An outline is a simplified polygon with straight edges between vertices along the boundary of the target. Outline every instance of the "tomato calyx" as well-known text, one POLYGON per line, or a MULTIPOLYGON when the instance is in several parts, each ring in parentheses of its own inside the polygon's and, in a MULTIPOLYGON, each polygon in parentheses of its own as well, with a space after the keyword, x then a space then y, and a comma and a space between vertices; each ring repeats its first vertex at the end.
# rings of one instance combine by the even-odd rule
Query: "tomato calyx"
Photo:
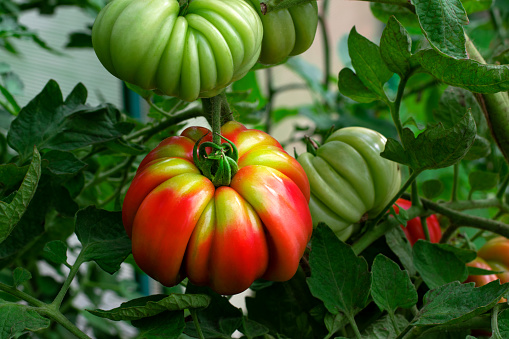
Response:
POLYGON ((306 147, 306 151, 310 153, 315 156, 317 155, 317 151, 318 149, 321 145, 319 142, 309 136, 306 135, 305 138, 306 147))
POLYGON ((200 142, 205 135, 195 143, 193 150, 193 159, 195 164, 204 176, 211 180, 215 187, 225 186, 229 186, 232 179, 238 170, 238 149, 230 140, 220 135, 221 138, 227 142, 219 145, 212 142, 204 142, 200 144, 200 142), (207 153, 207 148, 211 149, 209 153, 207 153))

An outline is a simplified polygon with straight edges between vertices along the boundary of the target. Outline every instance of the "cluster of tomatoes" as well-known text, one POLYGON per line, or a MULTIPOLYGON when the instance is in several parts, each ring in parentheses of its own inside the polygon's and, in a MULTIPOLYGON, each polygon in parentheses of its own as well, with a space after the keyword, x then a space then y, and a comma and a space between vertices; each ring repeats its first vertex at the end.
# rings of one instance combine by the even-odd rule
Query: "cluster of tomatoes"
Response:
POLYGON ((216 95, 232 82, 241 78, 258 62, 270 65, 281 63, 288 57, 302 53, 311 46, 317 29, 318 13, 316 1, 306 2, 290 8, 273 11, 262 15, 259 0, 193 0, 181 7, 178 0, 113 0, 99 13, 92 30, 92 40, 95 52, 105 68, 118 78, 147 90, 152 90, 165 95, 178 97, 187 101, 193 101, 200 97, 211 97, 216 95))

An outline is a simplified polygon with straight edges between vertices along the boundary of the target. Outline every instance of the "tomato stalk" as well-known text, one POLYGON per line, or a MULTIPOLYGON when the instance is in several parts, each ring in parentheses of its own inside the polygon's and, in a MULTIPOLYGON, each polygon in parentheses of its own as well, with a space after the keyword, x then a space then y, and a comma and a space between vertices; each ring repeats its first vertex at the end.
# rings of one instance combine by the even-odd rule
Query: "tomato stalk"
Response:
POLYGON ((229 140, 221 136, 221 114, 226 98, 219 95, 209 98, 202 99, 203 105, 206 111, 210 112, 212 129, 212 142, 199 143, 205 136, 195 143, 193 150, 193 161, 203 175, 212 181, 215 187, 228 186, 238 170, 238 151, 236 146, 229 140), (210 153, 207 153, 207 148, 211 149, 210 153), (221 143, 222 138, 227 143, 221 143))
POLYGON ((316 0, 268 0, 260 3, 260 8, 263 15, 264 15, 272 11, 294 7, 299 5, 302 4, 314 1, 316 0))

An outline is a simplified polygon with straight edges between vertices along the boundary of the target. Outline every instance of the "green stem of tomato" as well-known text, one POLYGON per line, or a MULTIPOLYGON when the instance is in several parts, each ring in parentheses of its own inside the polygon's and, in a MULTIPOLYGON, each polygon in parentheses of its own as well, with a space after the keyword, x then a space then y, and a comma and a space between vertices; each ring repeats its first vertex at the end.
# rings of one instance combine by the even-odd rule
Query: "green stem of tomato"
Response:
POLYGON ((326 91, 328 90, 330 70, 331 69, 330 54, 330 46, 327 21, 327 17, 329 0, 323 0, 322 3, 322 8, 321 15, 319 15, 319 19, 320 27, 322 35, 323 53, 324 61, 324 73, 323 86, 326 91))
POLYGON ((449 218, 456 225, 466 226, 489 231, 501 235, 505 237, 509 237, 509 225, 501 222, 476 216, 471 215, 454 210, 450 208, 446 207, 448 205, 436 203, 426 199, 421 199, 421 200, 425 209, 428 209, 445 216, 449 218))
POLYGON ((221 120, 222 98, 220 94, 210 98, 202 98, 202 102, 204 111, 204 113, 210 115, 210 119, 212 131, 213 135, 212 140, 216 145, 221 145, 221 139, 220 135, 221 125, 221 120))
POLYGON ((421 172, 419 171, 413 171, 410 176, 405 183, 400 189, 398 192, 385 207, 374 219, 372 223, 372 224, 376 225, 382 218, 390 208, 392 206, 393 206, 396 201, 408 188, 414 181, 421 172))
POLYGON ((267 102, 265 106, 265 113, 266 117, 265 130, 266 133, 270 133, 271 126, 272 120, 272 114, 274 98, 276 91, 274 88, 273 79, 273 75, 272 68, 268 68, 265 70, 266 78, 267 100, 267 102))
POLYGON ((190 312, 194 323, 197 331, 198 337, 201 339, 205 339, 205 337, 202 331, 200 323, 195 309, 189 309, 190 312))
POLYGON ((496 198, 503 202, 506 190, 509 184, 509 172, 504 179, 498 190, 496 194, 496 198))
POLYGON ((459 163, 455 163, 453 166, 453 183, 451 196, 451 200, 452 202, 456 202, 457 200, 457 194, 459 178, 459 163))
POLYGON ((500 307, 500 304, 498 304, 492 309, 491 316, 491 322, 492 334, 492 338, 497 339, 503 339, 503 338, 500 333, 500 331, 498 325, 498 315, 500 307))
POLYGON ((427 241, 431 241, 429 230, 427 223, 427 218, 428 217, 425 216, 421 217, 421 224, 425 238, 427 241))
POLYGON ((84 261, 82 256, 83 252, 80 252, 75 262, 72 266, 68 275, 61 288, 59 292, 51 304, 55 309, 59 309, 60 306, 73 280, 78 272, 79 268, 84 261))
MULTIPOLYGON (((396 219, 390 218, 379 225, 376 224, 386 215, 386 212, 407 189, 419 174, 420 172, 414 171, 409 178, 394 197, 371 223, 374 226, 361 236, 352 246, 352 248, 357 255, 392 228, 400 224, 396 219)), ((410 219, 412 219, 419 215, 424 210, 417 206, 412 206, 407 212, 410 219), (418 213, 414 212, 418 211, 418 213)))
POLYGON ((362 337, 353 315, 349 313, 346 314, 346 315, 354 332, 357 339, 362 339, 362 337))
POLYGON ((399 335, 401 331, 399 330, 394 313, 393 311, 389 311, 388 313, 392 324, 394 328, 396 335, 399 335))
MULTIPOLYGON (((402 137, 403 129, 400 118, 400 110, 401 102, 403 98, 405 88, 408 80, 408 76, 403 76, 400 80, 398 87, 396 98, 393 102, 389 104, 390 109, 392 118, 396 128, 400 140, 403 141, 402 137)), ((403 147, 405 146, 403 143, 403 147)))

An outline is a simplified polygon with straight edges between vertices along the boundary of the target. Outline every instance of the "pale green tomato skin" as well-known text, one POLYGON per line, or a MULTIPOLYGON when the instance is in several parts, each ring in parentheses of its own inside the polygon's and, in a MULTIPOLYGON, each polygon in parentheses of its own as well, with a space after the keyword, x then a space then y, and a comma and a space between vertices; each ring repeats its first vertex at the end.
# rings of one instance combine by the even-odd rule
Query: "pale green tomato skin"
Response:
POLYGON ((381 157, 380 153, 384 150, 386 138, 378 132, 363 127, 348 127, 336 131, 318 148, 315 156, 307 152, 300 155, 298 161, 304 169, 309 179, 311 190, 310 209, 314 226, 321 222, 327 223, 340 239, 345 240, 350 236, 363 216, 373 217, 382 211, 398 191, 401 183, 401 176, 398 164, 381 157))
POLYGON ((243 77, 257 61, 261 50, 263 31, 261 21, 254 9, 242 0, 192 0, 184 15, 179 15, 179 5, 177 0, 112 0, 98 15, 92 29, 92 42, 96 53, 103 66, 111 73, 118 78, 147 90, 154 90, 158 93, 178 97, 187 101, 193 101, 200 97, 209 97, 217 94, 232 82, 243 77))
POLYGON ((316 1, 312 1, 295 6, 288 9, 275 10, 265 14, 261 14, 260 4, 260 0, 246 0, 252 5, 259 15, 263 25, 263 35, 262 48, 259 60, 261 64, 272 65, 280 63, 290 56, 298 55, 306 51, 313 43, 317 28, 318 22, 318 10, 316 1))

